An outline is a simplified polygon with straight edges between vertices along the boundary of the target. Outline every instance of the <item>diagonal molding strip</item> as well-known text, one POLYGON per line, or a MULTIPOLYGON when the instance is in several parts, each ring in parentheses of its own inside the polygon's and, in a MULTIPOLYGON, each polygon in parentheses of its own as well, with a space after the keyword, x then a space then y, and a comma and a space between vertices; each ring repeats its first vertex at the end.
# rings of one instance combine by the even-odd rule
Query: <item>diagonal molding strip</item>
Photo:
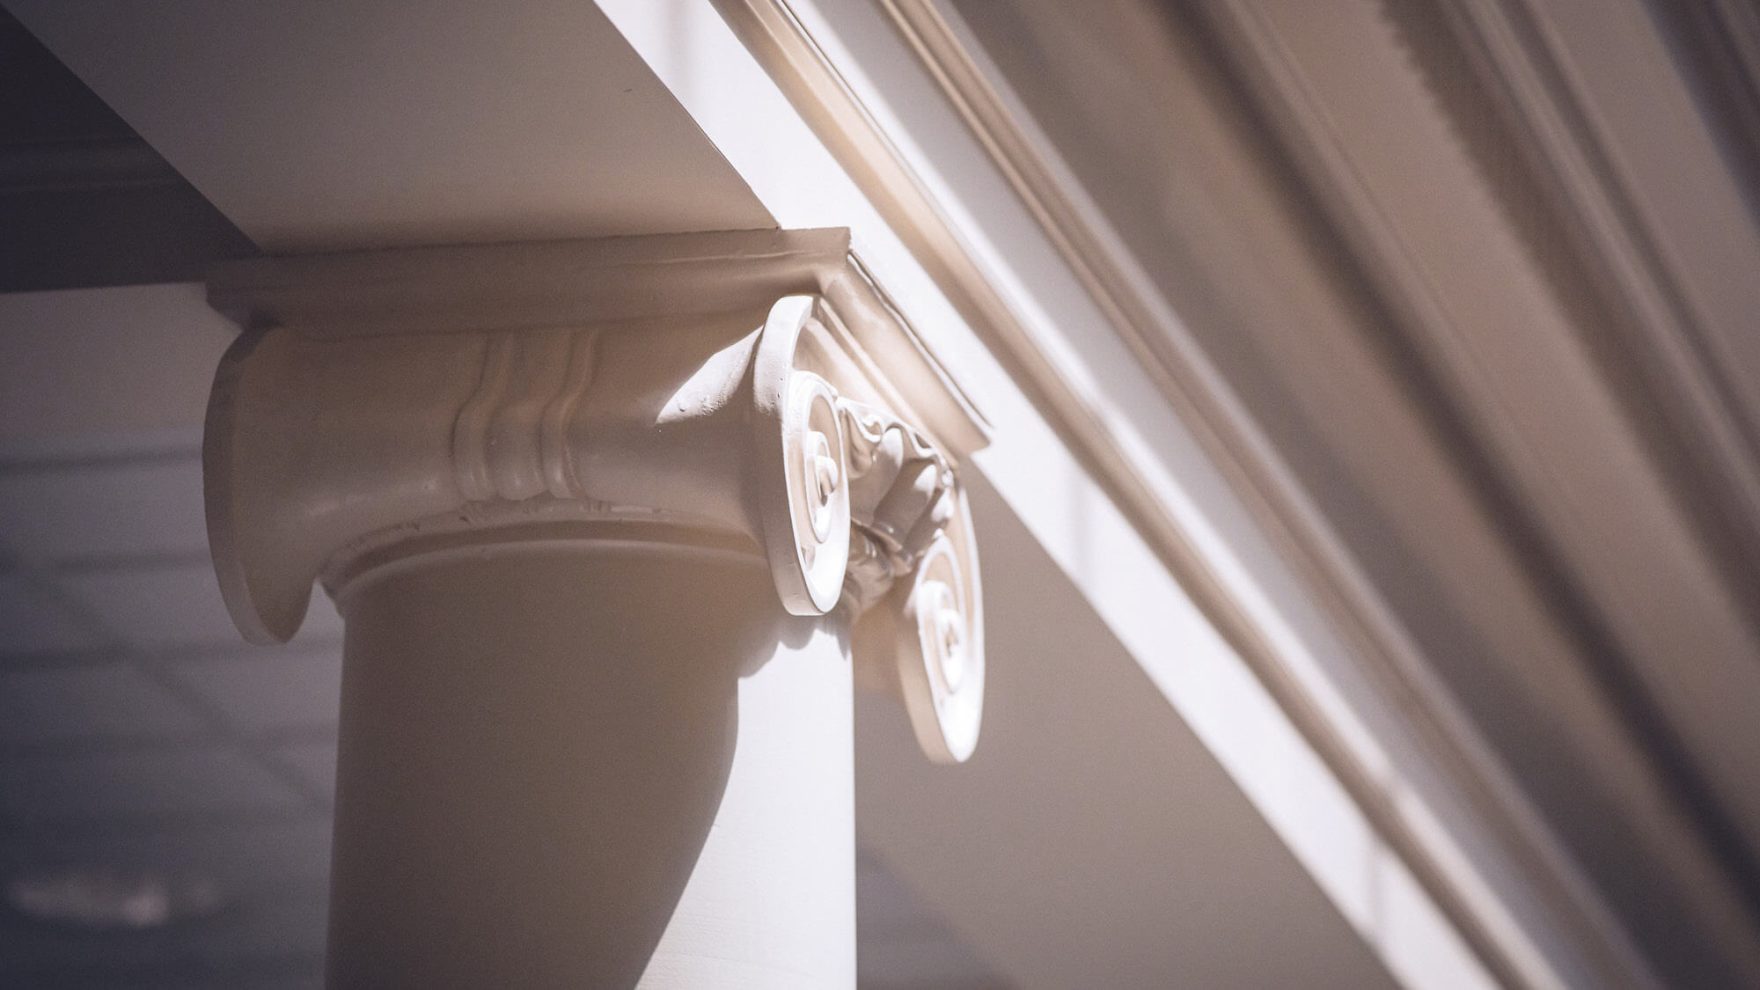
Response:
MULTIPOLYGON (((1482 246, 1513 230, 1526 233, 1525 250, 1496 249, 1529 267, 1526 351, 1532 366, 1564 369, 1553 387, 1577 423, 1581 449, 1603 451, 1604 460, 1561 467, 1542 445, 1572 434, 1532 418, 1534 391, 1492 369, 1519 349, 1498 344, 1458 293, 1471 278, 1441 268, 1437 239, 1426 241, 1409 194, 1403 202, 1385 161, 1364 161, 1361 134, 1339 123, 1343 72, 1318 77, 1318 43, 1302 51, 1294 20, 1244 0, 1214 6, 1211 23, 1299 175, 1391 314, 1389 346, 1400 351, 1446 428, 1511 546, 1519 549, 1534 590, 1576 639, 1576 661, 1594 682, 1599 704, 1624 737, 1623 755, 1604 755, 1650 850, 1674 864, 1666 872, 1737 967, 1754 967, 1751 912, 1742 905, 1749 870, 1736 825, 1706 780, 1708 725, 1688 726, 1666 707, 1670 678, 1733 676, 1725 691, 1736 697, 1752 627, 1735 604, 1749 585, 1738 532, 1706 533, 1706 519, 1750 519, 1732 477, 1751 470, 1729 408, 1718 409, 1713 388, 1678 361, 1649 361, 1665 371, 1636 388, 1624 354, 1599 329, 1665 328, 1656 338, 1620 343, 1639 352, 1684 354, 1666 299, 1673 292, 1642 267, 1635 231, 1618 232, 1620 209, 1580 146, 1559 157, 1573 129, 1550 118, 1525 140, 1492 140, 1486 114, 1460 108, 1474 84, 1471 79, 1428 80, 1429 94, 1452 130, 1445 153, 1477 157, 1481 172, 1457 195, 1476 209, 1492 203, 1503 228, 1482 236, 1482 246), (1633 582, 1658 581, 1626 558, 1647 539, 1652 567, 1697 582, 1716 574, 1725 583, 1693 596, 1699 622, 1670 628, 1630 606, 1633 582), (1572 488, 1617 457, 1636 463, 1606 519, 1630 513, 1637 538, 1605 552, 1596 544, 1617 542, 1571 514, 1572 488), (1507 160, 1526 156, 1558 200, 1586 211, 1535 235, 1555 203, 1521 191, 1507 160), (1711 414, 1679 444, 1654 426, 1657 407, 1676 419, 1711 414), (1584 315, 1598 305, 1602 314, 1640 312, 1637 323, 1584 315), (1610 411, 1588 431, 1580 426, 1597 401, 1610 411), (1558 268, 1571 249, 1593 275, 1558 268), (1724 444, 1715 456, 1699 448, 1707 435, 1724 444), (1584 302, 1583 283, 1613 297, 1584 302), (1680 645, 1692 636, 1717 645, 1693 650, 1680 645), (1709 469, 1675 455, 1690 449, 1709 469)), ((1532 65, 1511 64, 1478 73, 1519 81, 1525 112, 1556 113, 1550 102, 1569 89, 1558 75, 1548 84, 1532 65)), ((1444 42, 1400 58, 1412 77, 1463 56, 1444 42)), ((1417 13, 1378 10, 1410 42, 1417 13)), ((1515 29, 1500 22, 1488 30, 1509 57, 1515 29)), ((1477 19, 1521 4, 1463 3, 1477 19)))
MULTIPOLYGON (((962 294, 999 357, 1012 367, 1073 450, 1077 450, 1298 726, 1504 984, 1547 985, 1554 979, 1507 920, 1487 922, 1486 913, 1501 910, 1466 896, 1459 861, 1447 866, 1334 726, 1243 605, 1166 511, 1160 495, 1142 484, 1132 454, 1117 445, 1100 415, 1088 407, 967 257, 943 249, 960 238, 902 157, 786 4, 728 2, 718 4, 827 142, 879 203, 891 200, 901 231, 918 231, 926 263, 939 264, 951 293, 962 294)), ((1069 184, 1018 129, 1010 111, 968 57, 966 46, 934 3, 888 0, 882 5, 1093 296, 1205 441, 1205 447, 1290 553, 1335 599, 1329 603, 1352 637, 1394 670, 1417 671, 1409 643, 1336 547, 1215 373, 1190 349, 1176 354, 1157 331, 1177 322, 1101 230, 1092 214, 1064 196, 1069 184)), ((1459 736, 1464 730, 1432 707, 1428 732, 1433 751, 1457 762, 1450 778, 1479 786, 1478 811, 1499 818, 1499 831, 1515 841, 1516 853, 1543 875, 1569 871, 1530 820, 1511 808, 1506 787, 1459 736)), ((1592 945, 1619 938, 1581 917, 1579 937, 1592 945)), ((1571 903, 1575 878, 1563 877, 1547 899, 1559 908, 1571 903)))

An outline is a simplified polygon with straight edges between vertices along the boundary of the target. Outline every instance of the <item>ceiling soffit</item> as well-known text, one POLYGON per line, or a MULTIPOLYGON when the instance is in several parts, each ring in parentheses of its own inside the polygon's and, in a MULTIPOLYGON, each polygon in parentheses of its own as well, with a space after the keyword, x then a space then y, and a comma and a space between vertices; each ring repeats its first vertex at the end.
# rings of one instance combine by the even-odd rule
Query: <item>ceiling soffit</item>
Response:
POLYGON ((101 1, 77 5, 7 0, 7 8, 258 246, 274 254, 423 244, 496 242, 775 227, 775 222, 594 4, 551 0, 489 5, 457 0, 417 7, 391 2, 352 3, 316 14, 304 3, 239 3, 209 0, 163 6, 101 1))

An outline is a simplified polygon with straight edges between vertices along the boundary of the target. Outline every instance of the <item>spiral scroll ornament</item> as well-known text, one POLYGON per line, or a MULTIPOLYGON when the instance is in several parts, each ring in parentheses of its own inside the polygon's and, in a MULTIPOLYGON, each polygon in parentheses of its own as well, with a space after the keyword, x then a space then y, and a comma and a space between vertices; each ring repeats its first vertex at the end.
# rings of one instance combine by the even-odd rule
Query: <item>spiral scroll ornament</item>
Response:
POLYGON ((975 584, 961 561, 961 550, 946 530, 936 536, 902 593, 901 620, 895 634, 900 688, 916 737, 927 755, 939 762, 964 762, 974 751, 981 727, 985 674, 981 614, 975 584))
POLYGON ((814 598, 834 601, 846 567, 850 510, 849 493, 846 481, 844 436, 838 422, 835 391, 816 375, 796 373, 791 384, 789 421, 794 425, 784 440, 792 447, 786 459, 791 468, 788 483, 798 559, 810 589, 826 589, 814 598))
POLYGON ((795 366, 802 335, 815 325, 812 297, 790 296, 772 306, 751 361, 756 497, 765 548, 781 603, 793 615, 819 615, 830 611, 839 602, 850 553, 850 508, 845 437, 837 408, 838 392, 822 375, 795 366))
POLYGON ((818 375, 797 371, 789 376, 779 438, 788 520, 787 539, 788 575, 796 580, 789 587, 797 592, 783 601, 792 613, 809 614, 828 612, 839 600, 849 559, 851 516, 844 433, 840 427, 835 390, 818 375))
POLYGON ((857 665, 897 692, 924 753, 938 762, 963 762, 974 750, 981 722, 985 667, 977 563, 968 510, 950 459, 928 434, 886 408, 843 395, 819 370, 836 377, 836 365, 823 363, 828 331, 809 297, 787 297, 773 306, 759 339, 752 368, 759 463, 758 494, 765 544, 783 606, 796 615, 821 615, 837 607, 855 620, 854 651, 857 665))

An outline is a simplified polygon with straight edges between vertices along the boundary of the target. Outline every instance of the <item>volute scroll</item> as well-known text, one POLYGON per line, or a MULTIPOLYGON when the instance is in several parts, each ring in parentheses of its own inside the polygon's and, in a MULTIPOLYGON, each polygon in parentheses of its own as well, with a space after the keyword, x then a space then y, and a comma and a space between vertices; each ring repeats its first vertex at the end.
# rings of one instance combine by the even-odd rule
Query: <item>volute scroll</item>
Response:
MULTIPOLYGON (((762 442, 781 429, 780 457, 766 467, 768 490, 762 494, 767 548, 783 605, 796 614, 819 614, 840 606, 855 618, 854 654, 864 683, 880 686, 899 697, 925 755, 938 762, 961 763, 973 753, 981 721, 985 666, 980 585, 969 510, 950 456, 925 432, 886 407, 839 393, 825 376, 797 365, 836 350, 819 300, 806 296, 781 299, 771 310, 754 362, 756 422, 762 442), (802 348, 802 336, 813 338, 819 347, 802 348), (833 519, 841 531, 830 533, 824 526, 833 519)), ((821 357, 820 364, 832 378, 844 364, 821 357)))

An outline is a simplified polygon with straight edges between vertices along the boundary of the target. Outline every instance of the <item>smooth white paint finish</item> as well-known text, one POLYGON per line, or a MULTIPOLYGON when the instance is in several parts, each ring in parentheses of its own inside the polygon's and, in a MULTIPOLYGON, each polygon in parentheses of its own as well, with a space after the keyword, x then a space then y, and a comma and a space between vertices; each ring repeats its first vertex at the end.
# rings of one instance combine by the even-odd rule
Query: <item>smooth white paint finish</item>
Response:
MULTIPOLYGON (((1179 719, 1127 649, 995 492, 983 484, 972 490, 990 599, 988 648, 997 660, 989 685, 984 742, 969 763, 949 772, 909 759, 916 747, 896 711, 857 695, 857 832, 861 846, 881 854, 888 868, 947 919, 1014 989, 1045 990, 1103 985, 1108 988, 1346 987, 1367 990, 1398 985, 1189 726, 1179 719)), ((1380 864, 1367 859, 1363 885, 1378 884, 1380 864)))
POLYGON ((854 987, 856 965, 853 758, 850 664, 838 631, 820 626, 803 645, 780 645, 759 671, 740 680, 738 687, 739 727, 728 785, 695 869, 640 985, 647 990, 694 990, 701 987, 781 988, 854 987))
POLYGON ((771 218, 702 140, 691 120, 607 25, 592 4, 553 0, 489 4, 458 0, 413 5, 375 0, 316 7, 298 2, 61 3, 8 0, 7 6, 232 221, 263 248, 279 252, 401 245, 771 227, 771 218))
POLYGON ((498 534, 476 544, 400 557, 357 575, 337 591, 346 624, 328 968, 331 987, 640 986, 658 988, 854 988, 855 958, 851 674, 843 619, 794 618, 781 611, 759 556, 655 542, 638 530, 623 538, 498 534))

